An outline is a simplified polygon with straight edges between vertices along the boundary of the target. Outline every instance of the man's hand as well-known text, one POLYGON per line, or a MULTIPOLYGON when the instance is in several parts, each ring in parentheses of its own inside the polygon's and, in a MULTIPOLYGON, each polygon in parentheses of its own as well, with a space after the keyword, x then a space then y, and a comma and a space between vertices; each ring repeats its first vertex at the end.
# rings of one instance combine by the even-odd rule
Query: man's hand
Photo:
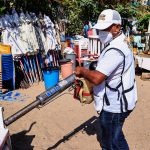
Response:
POLYGON ((83 67, 79 67, 79 66, 75 68, 75 72, 74 72, 76 76, 80 78, 83 77, 83 72, 84 68, 83 67))
POLYGON ((74 72, 76 76, 77 77, 81 78, 82 77, 86 79, 90 82, 94 84, 94 85, 98 85, 102 83, 107 77, 106 75, 96 70, 89 70, 83 67, 78 67, 80 66, 76 67, 75 72, 74 72))

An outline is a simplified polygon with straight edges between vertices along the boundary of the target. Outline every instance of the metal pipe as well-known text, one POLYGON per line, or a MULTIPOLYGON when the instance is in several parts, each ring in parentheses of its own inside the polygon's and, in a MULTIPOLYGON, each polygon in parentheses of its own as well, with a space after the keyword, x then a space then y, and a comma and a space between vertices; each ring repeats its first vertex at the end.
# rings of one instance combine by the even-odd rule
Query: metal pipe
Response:
POLYGON ((29 112, 35 108, 39 105, 42 105, 50 101, 56 96, 72 85, 75 79, 75 74, 73 74, 71 75, 65 79, 61 81, 56 85, 44 92, 37 96, 35 101, 25 107, 17 112, 11 116, 4 120, 4 124, 7 126, 9 125, 29 112))
POLYGON ((7 126, 14 122, 15 121, 23 116, 27 113, 29 112, 37 106, 39 105, 39 101, 34 101, 34 102, 28 105, 14 114, 6 119, 5 121, 4 119, 4 124, 7 126))

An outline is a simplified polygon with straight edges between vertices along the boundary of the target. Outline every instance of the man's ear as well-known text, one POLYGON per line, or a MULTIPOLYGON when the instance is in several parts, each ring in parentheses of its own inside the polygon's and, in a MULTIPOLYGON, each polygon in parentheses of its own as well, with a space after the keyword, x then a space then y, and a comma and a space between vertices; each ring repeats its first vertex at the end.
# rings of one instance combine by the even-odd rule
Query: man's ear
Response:
POLYGON ((121 28, 121 25, 117 24, 116 27, 116 31, 119 32, 120 32, 121 28))

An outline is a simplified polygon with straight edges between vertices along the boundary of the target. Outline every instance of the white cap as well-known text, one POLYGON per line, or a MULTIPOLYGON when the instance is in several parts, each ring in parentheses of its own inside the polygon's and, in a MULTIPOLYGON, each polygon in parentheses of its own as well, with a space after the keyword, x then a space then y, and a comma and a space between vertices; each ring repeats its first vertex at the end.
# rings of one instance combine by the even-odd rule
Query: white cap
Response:
POLYGON ((109 27, 113 24, 120 24, 121 26, 121 17, 119 13, 115 10, 109 9, 105 9, 107 10, 103 10, 99 16, 98 19, 97 23, 91 28, 102 30, 103 30, 109 27))

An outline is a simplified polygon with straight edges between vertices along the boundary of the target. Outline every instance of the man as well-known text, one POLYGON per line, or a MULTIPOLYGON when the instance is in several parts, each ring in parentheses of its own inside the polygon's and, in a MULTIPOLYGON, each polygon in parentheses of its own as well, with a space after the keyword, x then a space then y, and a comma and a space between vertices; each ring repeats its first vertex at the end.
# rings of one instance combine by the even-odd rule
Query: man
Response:
POLYGON ((121 18, 120 14, 116 11, 111 9, 108 9, 101 12, 98 19, 97 23, 92 27, 96 29, 99 36, 100 41, 104 44, 104 46, 97 64, 96 70, 89 70, 82 67, 76 67, 75 73, 77 77, 84 77, 95 85, 93 89, 94 91, 94 97, 95 107, 100 116, 99 115, 100 121, 100 126, 102 134, 101 141, 101 146, 103 150, 130 150, 124 136, 122 129, 125 120, 134 108, 137 100, 137 96, 135 80, 134 60, 132 52, 129 47, 127 40, 125 36, 121 30, 121 18))
POLYGON ((90 30, 89 21, 86 21, 84 25, 83 32, 85 33, 83 33, 85 38, 88 38, 88 31, 90 30))

